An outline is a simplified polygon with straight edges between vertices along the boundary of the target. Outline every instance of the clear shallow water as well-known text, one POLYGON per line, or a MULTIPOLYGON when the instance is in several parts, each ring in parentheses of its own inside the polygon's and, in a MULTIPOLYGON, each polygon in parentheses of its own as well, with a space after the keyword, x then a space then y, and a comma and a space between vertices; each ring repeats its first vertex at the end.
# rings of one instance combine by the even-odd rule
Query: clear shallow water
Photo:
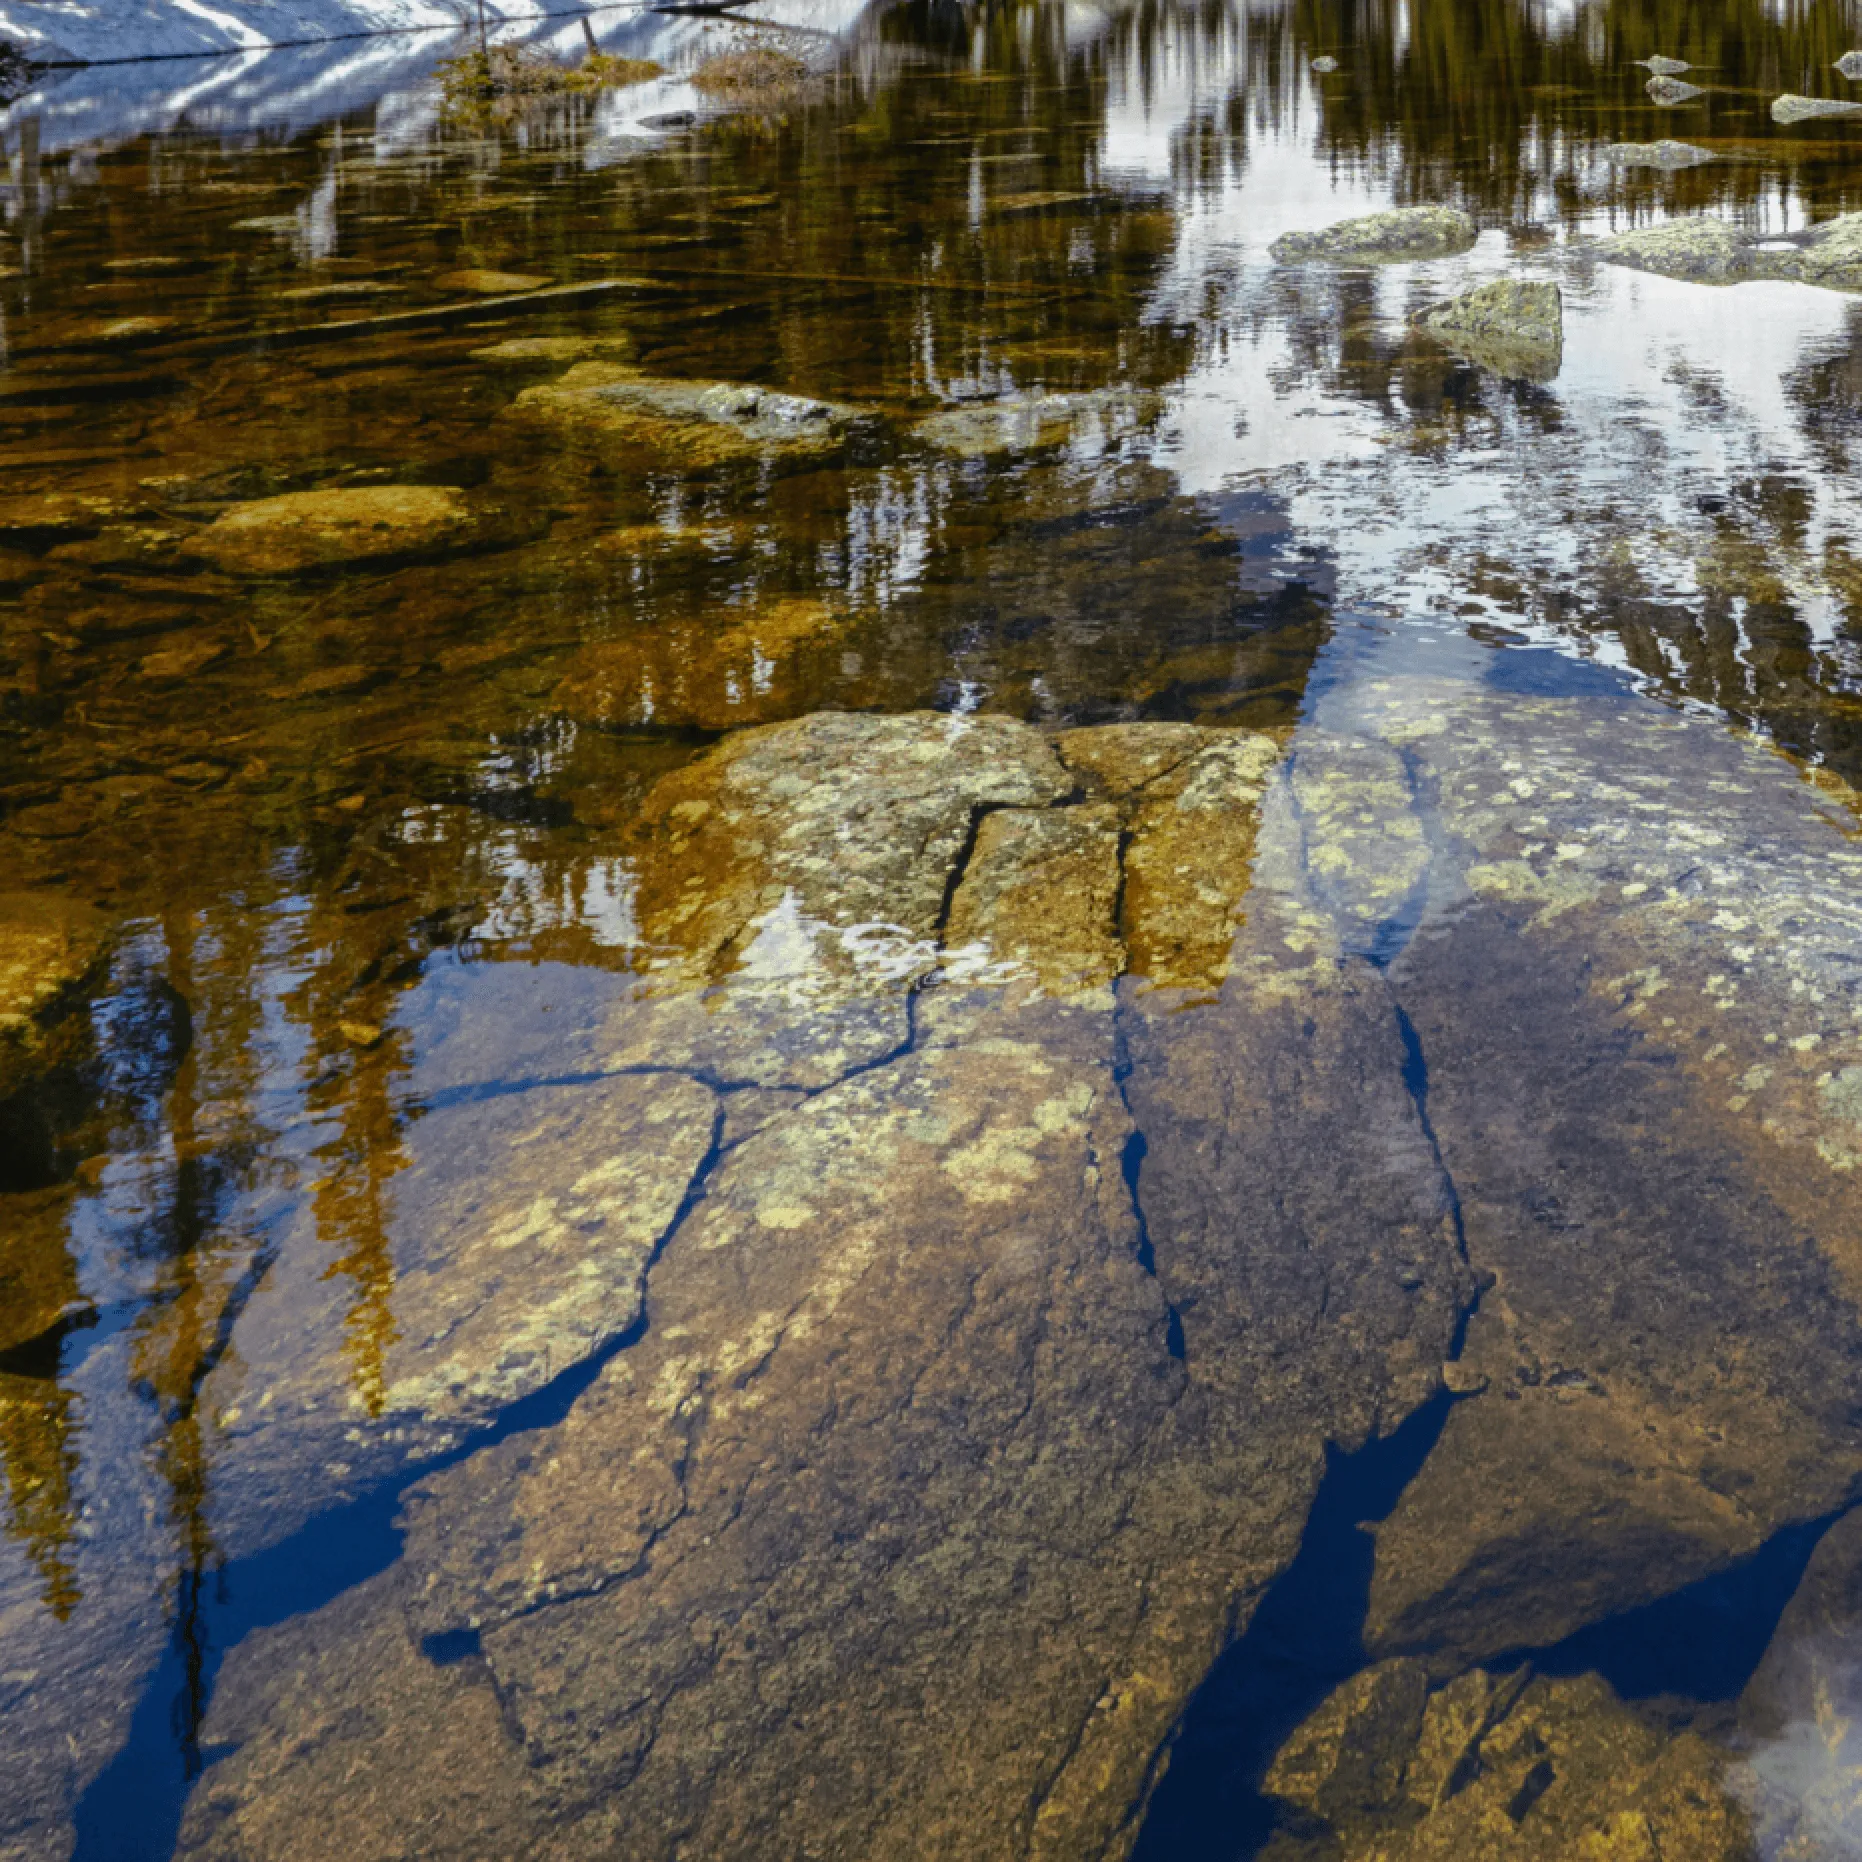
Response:
MULTIPOLYGON (((1862 207, 1857 128, 1770 123, 1777 89, 1844 94, 1838 17, 1459 7, 1364 13, 904 9, 861 17, 801 99, 646 141, 628 93, 479 140, 394 96, 307 129, 70 145, 10 134, 0 427, 1 870, 17 950, 51 917, 72 949, 6 1104, 0 1410, 8 1499, 0 1718, 24 1785, 6 1835, 22 1855, 296 1854, 342 1798, 345 1845, 384 1855, 427 1815, 435 1853, 596 1853, 871 1853, 909 1829, 923 1853, 1254 1854, 1261 1843, 1467 1842, 1413 1793, 1300 1816, 1259 1797, 1262 1768, 1332 1687, 1373 1657, 1422 1664, 1436 1696, 1471 1672, 1600 1673, 1633 1708, 1582 1708, 1617 1769, 1547 1731, 1565 1796, 1507 1786, 1510 1827, 1672 1815, 1636 1742, 1690 1728, 1721 1757, 1796 1748, 1746 1695, 1811 1541, 1854 1494, 1852 1250, 1856 712, 1855 299, 1791 284, 1713 290, 1599 263, 1587 241, 1663 215, 1713 209, 1769 235, 1862 207), (1060 778, 957 775, 951 845, 884 827, 898 769, 801 761, 726 804, 704 784, 731 732, 827 713, 928 714, 953 769, 991 718, 1032 727, 977 764, 998 771, 1053 733, 1133 724, 1272 733, 1171 866, 1132 862, 1159 819, 1081 750, 1060 778), (510 409, 578 364, 818 395, 867 417, 822 457, 704 457, 688 428, 608 443, 510 409), (976 1286, 1121 1184, 1102 1259, 1051 1284, 1130 1284, 1107 1309, 1001 1291, 982 1344, 915 1282, 840 1319, 859 1198, 836 1144, 873 1147, 878 1259, 974 1251, 976 1286), (370 559, 256 573, 201 553, 230 506, 311 489, 442 489, 478 528, 370 559), (1565 354, 1549 385, 1503 381, 1409 329, 1422 305, 1501 274, 1561 284, 1565 354), (1752 1567, 1740 1669, 1610 1668, 1583 1635, 1752 1567), (1466 255, 1376 269, 1276 267, 1278 234, 1416 199, 1464 205, 1483 230, 1466 255), (1042 444, 932 445, 920 419, 1041 394, 1079 396, 1042 444), (611 291, 357 334, 326 322, 470 303, 472 270, 611 291), (1028 1084, 991 1041, 1078 1081, 1084 1164, 1069 1178, 1070 1099, 1026 1143, 993 1124, 1028 1084), (995 812, 1040 808, 1081 839, 986 900, 995 812), (682 1510, 604 1490, 593 1471, 706 1415, 675 1466, 682 1510), (664 1650, 714 1624, 768 1702, 666 1676, 664 1650), (836 1389, 724 1413, 744 1366, 816 1351, 836 1389), (559 1531, 511 1469, 526 1442, 583 1466, 559 1531), (1608 166, 1603 143, 1686 135, 1719 159, 1678 175, 1608 166), (1704 101, 1658 110, 1629 60, 1662 51, 1698 65, 1704 101), (543 1591, 447 1551, 502 1514, 543 1591), (968 1186, 945 1212, 885 1136, 910 1094, 941 1183, 968 1186), (786 1524, 733 1572, 701 1566, 756 1495, 786 1524), (1203 879, 1240 858, 1213 954, 1180 928, 1203 879), (561 1232, 616 1273, 593 1294, 557 1254, 480 1259, 561 1232), (823 871, 746 850, 803 819, 836 854, 823 871), (688 1264, 741 1248, 753 1326, 688 1264), (655 1703, 654 1735, 574 1733, 633 1690, 655 1703), (672 1411, 626 1409, 635 1360, 676 1383, 696 1380, 672 1411), (493 1780, 454 1826, 424 1798, 466 1765, 493 1780), (372 1726, 373 1782, 349 1792, 343 1714, 372 1726), (910 1383, 959 1397, 861 1406, 933 1338, 910 1383), (762 1298, 815 1303, 764 1339, 762 1298), (1030 1544, 1024 1570, 951 1548, 1030 1544), (581 1608, 621 1614, 529 1643, 581 1608)), ((1728 1799, 1777 1853, 1847 1853, 1796 1772, 1809 1839, 1745 1786, 1728 1799)))

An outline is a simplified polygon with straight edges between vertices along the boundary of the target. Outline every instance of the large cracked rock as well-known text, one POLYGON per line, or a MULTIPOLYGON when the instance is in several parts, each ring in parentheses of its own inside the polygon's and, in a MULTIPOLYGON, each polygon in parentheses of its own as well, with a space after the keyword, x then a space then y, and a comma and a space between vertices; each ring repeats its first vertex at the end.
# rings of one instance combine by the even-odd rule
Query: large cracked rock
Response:
POLYGON ((1045 736, 1006 720, 828 718, 741 734, 661 783, 634 841, 641 925, 664 959, 610 1036, 730 1059, 718 1153, 651 1267, 642 1322, 554 1426, 510 1436, 423 1479, 408 1499, 406 1569, 362 1632, 337 1604, 302 1629, 345 1722, 317 1736, 292 1820, 263 1814, 295 1721, 288 1676, 242 1682, 248 1752, 209 1771, 189 1819, 202 1855, 294 1856, 338 1778, 363 1777, 354 1845, 365 1854, 424 1741, 399 1734, 363 1755, 354 1729, 445 1714, 504 1731, 483 1773, 514 1778, 503 1842, 534 1814, 565 1848, 687 1861, 757 1855, 1116 1858, 1128 1849, 1187 1699, 1294 1554, 1328 1454, 1390 1432, 1437 1392, 1466 1322, 1456 1404, 1426 1465, 1380 1530, 1366 1641, 1403 1664, 1362 1685, 1401 1758, 1339 1769, 1353 1739, 1320 1726, 1285 1756, 1276 1788, 1324 1828, 1285 1833, 1315 1855, 1727 1855, 1747 1839, 1713 1750, 1651 1730, 1591 1679, 1506 1688, 1468 1670, 1713 1572, 1856 1491, 1861 1239, 1846 1187, 1862 1156, 1862 1049, 1850 973, 1862 862, 1837 804, 1750 742, 1633 704, 1533 699, 1406 679, 1330 696, 1281 764, 1266 739, 1151 725, 1045 736), (817 1049, 805 1080, 768 1026, 815 1025, 852 1001, 897 1005, 894 1042, 817 1049), (1192 987, 1139 987, 1133 934, 1145 921, 1221 960, 1192 987), (1138 849, 1156 832, 1155 900, 1134 899, 1138 849), (459 1660, 435 1686, 404 1648, 459 1660))
MULTIPOLYGON (((508 1439, 421 1482, 407 1504, 406 1634, 433 1651, 471 1650, 458 1672, 498 1700, 530 1793, 562 1840, 647 1858, 787 1854, 1082 1858, 1123 1854, 1183 1703, 1295 1549, 1328 1449, 1394 1427, 1434 1391, 1467 1291, 1439 1171, 1401 1078, 1401 1036, 1376 973, 1341 959, 1331 911, 1309 901, 1268 739, 1163 726, 1065 734, 1057 749, 1022 725, 930 719, 822 719, 738 738, 661 785, 641 844, 668 862, 659 880, 642 873, 643 920, 675 930, 687 979, 714 978, 713 1016, 742 1012, 729 962, 772 889, 826 925, 858 925, 880 910, 944 955, 905 1044, 781 1102, 726 1147, 650 1275, 644 1336, 613 1356, 557 1427, 508 1439), (1108 976, 1121 966, 1118 854, 1153 835, 1151 944, 1206 959, 1218 927, 1228 942, 1215 1005, 1154 987, 1126 1086, 1108 976), (1136 1154, 1127 1098, 1194 1105, 1199 1133, 1143 1157, 1144 1226, 1125 1175, 1136 1154), (1199 837, 1214 852, 1202 899, 1165 909, 1199 837), (1239 913, 1243 850, 1279 875, 1260 912, 1239 913), (1288 1192, 1288 1158, 1327 1157, 1318 1182, 1288 1192)), ((188 1824, 200 1854, 296 1855, 318 1794, 365 1763, 363 1798, 385 1816, 417 1738, 369 1756, 319 1737, 298 1817, 270 1818, 261 1803, 295 1718, 284 1676, 239 1709, 252 1752, 209 1773, 188 1824)), ((361 1728, 393 1716, 452 1710, 394 1654, 380 1681, 338 1664, 315 1683, 361 1728)), ((304 1633, 319 1648, 350 1635, 335 1605, 304 1633)))

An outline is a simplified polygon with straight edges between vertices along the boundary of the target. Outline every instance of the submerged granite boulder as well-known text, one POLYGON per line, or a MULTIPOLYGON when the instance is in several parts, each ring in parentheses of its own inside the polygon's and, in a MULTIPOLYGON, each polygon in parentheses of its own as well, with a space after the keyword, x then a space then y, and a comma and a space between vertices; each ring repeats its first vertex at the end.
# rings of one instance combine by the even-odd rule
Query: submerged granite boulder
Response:
POLYGON ((549 429, 588 448, 640 450, 662 455, 685 469, 696 470, 740 460, 765 460, 795 464, 819 463, 840 454, 852 434, 872 420, 865 410, 751 384, 677 380, 646 376, 617 363, 584 360, 571 367, 557 382, 523 390, 506 413, 510 420, 549 429))
MULTIPOLYGON (((1455 1185, 1471 1268, 1494 1281, 1468 1326, 1459 1381, 1482 1392, 1456 1404, 1430 1457, 1381 1527, 1364 1640, 1375 1654, 1415 1653, 1442 1674, 1510 1650, 1540 1646, 1745 1557, 1779 1529, 1839 1508, 1862 1489, 1862 1449, 1850 1424, 1862 1397, 1862 1225, 1848 1180, 1862 1162, 1862 1101, 1845 1084, 1862 1073, 1847 951, 1862 947, 1855 883, 1862 861, 1816 790, 1758 747, 1624 703, 1504 698, 1392 680, 1363 699, 1360 718, 1431 799, 1425 905, 1387 971, 1427 1067, 1429 1121, 1455 1185)), ((1391 789, 1362 783, 1363 833, 1373 837, 1391 789)))
POLYGON ((1667 1734, 1632 1713, 1599 1678, 1533 1678, 1529 1669, 1498 1676, 1474 1669, 1432 1693, 1422 1668, 1395 1660, 1369 1669, 1345 1683, 1291 1736, 1268 1773, 1265 1789, 1288 1808, 1290 1828, 1270 1846, 1274 1862, 1461 1862, 1462 1858, 1504 1855, 1528 1862, 1651 1862, 1684 1855, 1692 1862, 1746 1862, 1752 1852, 1750 1825, 1728 1782, 1732 1756, 1692 1733, 1667 1734))
POLYGON ((1562 359, 1562 293, 1556 283, 1506 279, 1495 281, 1417 314, 1416 326, 1470 359, 1503 374, 1546 381, 1556 375, 1562 359))
POLYGON ((228 573, 262 578, 287 576, 396 559, 444 555, 482 546, 509 533, 503 514, 477 509, 459 491, 443 486, 387 485, 307 491, 233 505, 187 541, 186 549, 228 573))
POLYGON ((1774 121, 1787 124, 1862 114, 1862 101, 1827 98, 1816 98, 1795 94, 1784 94, 1773 101, 1770 112, 1774 121))
POLYGON ((1478 231, 1471 217, 1459 210, 1437 204, 1387 210, 1340 222, 1316 232, 1288 232, 1270 246, 1271 257, 1282 263, 1317 261, 1351 263, 1436 257, 1464 251, 1476 241, 1478 231))

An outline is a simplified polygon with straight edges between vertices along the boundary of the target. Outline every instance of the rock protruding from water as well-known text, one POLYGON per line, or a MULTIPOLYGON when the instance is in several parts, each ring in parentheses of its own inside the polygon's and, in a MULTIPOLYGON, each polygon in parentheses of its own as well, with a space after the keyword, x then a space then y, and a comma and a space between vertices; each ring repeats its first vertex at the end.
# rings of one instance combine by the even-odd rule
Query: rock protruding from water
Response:
POLYGON ((680 380, 643 376, 619 364, 591 361, 572 366, 557 382, 523 390, 507 413, 510 418, 551 428, 596 449, 627 448, 656 453, 691 471, 734 461, 759 459, 803 464, 837 456, 853 432, 871 419, 862 409, 752 384, 680 380))
POLYGON ((472 508, 460 492, 444 486, 388 485, 297 492, 232 506, 189 542, 188 549, 230 573, 263 578, 293 575, 391 559, 443 555, 478 545, 494 532, 494 522, 472 508))
POLYGON ((961 458, 1005 458, 1041 452, 1083 440, 1115 441, 1158 416, 1163 404, 1160 396, 1126 388, 1072 393, 1063 392, 1010 399, 952 409, 922 418, 911 431, 920 442, 961 458))
POLYGON ((1862 50, 1853 50, 1844 54, 1835 64, 1833 68, 1846 78, 1853 81, 1862 79, 1862 50))
POLYGON ((1801 282, 1833 289, 1862 290, 1862 213, 1842 216, 1785 239, 1765 240, 1714 216, 1693 216, 1635 230, 1601 241, 1595 250, 1603 260, 1692 282, 1722 285, 1763 279, 1801 282))
POLYGON ((1579 1857, 1641 1862, 1684 1855, 1692 1862, 1746 1862, 1750 1840, 1747 1819, 1727 1784, 1730 1756, 1693 1733, 1668 1734, 1631 1712, 1596 1675, 1567 1679, 1471 1670, 1433 1693, 1419 1665, 1391 1660, 1344 1682, 1288 1740, 1267 1776, 1266 1790, 1290 1809, 1292 1826, 1270 1850, 1278 1862, 1456 1862, 1503 1853, 1524 1862, 1562 1862, 1579 1857))
POLYGON ((1773 101, 1770 114, 1775 122, 1788 125, 1814 120, 1862 115, 1862 101, 1811 97, 1795 94, 1785 94, 1773 101))
POLYGON ((1662 139, 1652 143, 1619 143, 1606 146, 1602 152, 1604 159, 1616 167, 1652 167, 1671 170, 1691 168, 1718 159, 1713 151, 1675 139, 1662 139))
POLYGON ((1562 359, 1562 292, 1554 282, 1504 279, 1493 282, 1421 312, 1416 320, 1418 327, 1466 357, 1503 375, 1542 381, 1555 377, 1562 359))
POLYGON ((1693 68, 1688 62, 1663 55, 1657 54, 1635 62, 1657 77, 1677 77, 1693 68))
POLYGON ((1647 95, 1658 105, 1671 106, 1691 101, 1705 94, 1703 87, 1692 84, 1682 79, 1668 75, 1657 75, 1650 78, 1645 87, 1647 95))
POLYGON ((1616 235, 1599 243, 1599 255, 1610 262, 1689 281, 1718 284, 1734 283, 1749 275, 1746 254, 1750 241, 1743 231, 1709 215, 1670 221, 1616 235))
POLYGON ((1340 222, 1318 231, 1288 233, 1275 241, 1269 251, 1277 262, 1329 261, 1339 263, 1361 263, 1428 258, 1459 253, 1474 244, 1479 232, 1473 220, 1461 210, 1441 205, 1427 205, 1382 211, 1340 222))
POLYGON ((1315 74, 1328 75, 1336 72, 1339 68, 1339 61, 1331 55, 1320 55, 1310 60, 1310 68, 1315 74))

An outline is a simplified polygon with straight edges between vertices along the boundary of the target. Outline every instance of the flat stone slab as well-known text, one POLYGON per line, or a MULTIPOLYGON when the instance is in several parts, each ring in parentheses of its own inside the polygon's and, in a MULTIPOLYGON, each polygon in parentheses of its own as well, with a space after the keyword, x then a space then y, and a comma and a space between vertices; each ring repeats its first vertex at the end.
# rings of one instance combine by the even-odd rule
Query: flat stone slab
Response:
POLYGON ((1459 253, 1474 244, 1479 232, 1473 220, 1460 210, 1441 205, 1425 205, 1384 211, 1344 221, 1318 231, 1287 233, 1270 246, 1271 257, 1282 263, 1321 261, 1356 263, 1426 258, 1459 253))
POLYGON ((1732 1754, 1691 1733, 1670 1734, 1640 1719, 1597 1675, 1532 1678, 1530 1668, 1495 1676, 1477 1668, 1434 1690, 1420 1665, 1399 1660, 1376 1664, 1343 1683, 1290 1737, 1269 1770, 1264 1789, 1330 1838, 1321 1852, 1345 1862, 1446 1862, 1503 1852, 1536 1862, 1580 1856, 1635 1858, 1684 1855, 1700 1862, 1745 1862, 1751 1851, 1747 1820, 1731 1779, 1732 1754))
POLYGON ((328 1234, 300 1225, 239 1318, 236 1350, 202 1387, 222 1440, 219 1481, 228 1537, 272 1536, 361 1480, 437 1453, 622 1334, 640 1318, 647 1266, 716 1138, 715 1094, 674 1072, 492 1093, 435 1109, 414 1124, 380 1216, 331 1208, 328 1234))

